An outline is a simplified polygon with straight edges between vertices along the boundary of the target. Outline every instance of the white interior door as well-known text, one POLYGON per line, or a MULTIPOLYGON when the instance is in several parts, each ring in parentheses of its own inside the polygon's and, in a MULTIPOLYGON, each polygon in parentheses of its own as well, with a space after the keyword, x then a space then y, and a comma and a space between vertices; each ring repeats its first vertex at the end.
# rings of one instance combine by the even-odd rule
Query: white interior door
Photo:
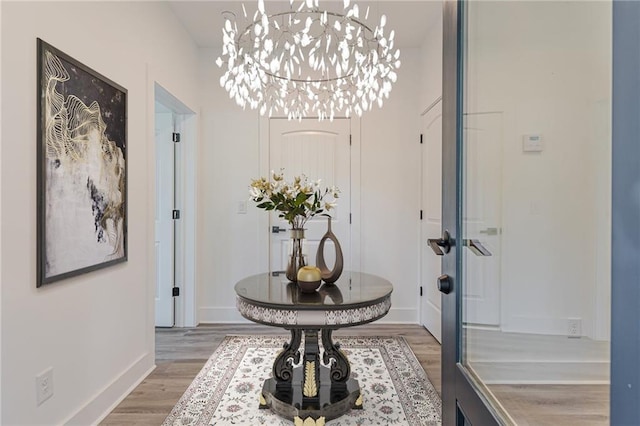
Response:
MULTIPOLYGON (((339 119, 319 121, 315 119, 292 120, 273 118, 269 120, 269 169, 276 171, 284 169, 285 179, 289 181, 295 176, 304 174, 312 181, 322 179, 322 187, 335 185, 341 190, 337 207, 329 212, 332 217, 332 230, 340 243, 343 252, 345 269, 350 269, 351 238, 350 224, 351 189, 350 181, 350 119, 339 119)), ((272 271, 286 271, 287 255, 291 252, 289 231, 270 233, 270 266, 272 271)), ((314 265, 318 244, 327 229, 327 218, 320 216, 308 221, 305 227, 305 239, 303 251, 307 256, 307 264, 314 265)), ((277 217, 277 213, 271 213, 270 218, 270 231, 274 226, 288 230, 288 223, 277 217)), ((334 260, 334 252, 332 244, 325 244, 325 257, 328 267, 332 267, 334 260)))
POLYGON ((156 193, 155 226, 156 283, 155 308, 155 325, 161 327, 172 327, 174 323, 174 300, 172 293, 174 274, 174 221, 172 215, 174 207, 174 180, 175 172, 173 132, 173 113, 168 111, 160 104, 156 103, 155 124, 156 156, 156 193))
POLYGON ((501 237, 502 139, 502 113, 478 113, 464 115, 464 123, 467 140, 464 155, 465 167, 467 172, 464 184, 466 206, 463 221, 465 229, 464 235, 469 239, 477 239, 490 252, 491 256, 476 256, 467 247, 463 258, 465 275, 464 279, 465 291, 465 310, 463 314, 463 323, 468 324, 499 326, 500 322, 501 237))
POLYGON ((440 101, 422 117, 423 142, 422 147, 422 192, 421 196, 422 210, 421 235, 421 284, 422 288, 421 309, 421 322, 437 340, 441 341, 441 294, 437 288, 437 278, 441 273, 441 259, 432 252, 427 243, 428 238, 439 238, 442 232, 441 211, 442 207, 442 104, 440 101))

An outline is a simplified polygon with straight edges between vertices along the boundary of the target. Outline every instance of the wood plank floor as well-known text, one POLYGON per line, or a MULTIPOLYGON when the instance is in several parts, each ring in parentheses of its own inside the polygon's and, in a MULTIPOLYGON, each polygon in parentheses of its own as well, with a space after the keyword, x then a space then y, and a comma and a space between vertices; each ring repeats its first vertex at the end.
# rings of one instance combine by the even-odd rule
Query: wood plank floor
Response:
MULTIPOLYGON (((161 424, 212 353, 226 335, 243 334, 284 334, 279 328, 256 325, 204 325, 190 329, 157 329, 156 334, 156 369, 103 420, 102 425, 125 425, 156 426, 161 424)), ((490 389, 519 426, 558 426, 569 425, 592 426, 608 424, 609 397, 609 387, 605 385, 490 385, 490 389)), ((441 392, 440 345, 421 325, 387 325, 371 324, 338 331, 333 335, 366 335, 371 336, 400 335, 405 337, 438 392, 441 392)))
POLYGON ((489 388, 518 426, 602 426, 609 425, 609 385, 490 385, 489 388))

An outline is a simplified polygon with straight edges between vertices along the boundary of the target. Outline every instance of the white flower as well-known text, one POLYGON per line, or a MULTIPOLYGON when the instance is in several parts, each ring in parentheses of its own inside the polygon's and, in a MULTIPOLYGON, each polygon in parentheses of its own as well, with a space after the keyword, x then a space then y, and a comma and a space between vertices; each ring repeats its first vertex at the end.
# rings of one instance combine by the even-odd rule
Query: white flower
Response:
POLYGON ((250 187, 250 198, 254 200, 260 198, 261 194, 261 191, 255 187, 250 187))
POLYGON ((284 172, 281 168, 280 173, 271 170, 271 180, 261 178, 252 180, 250 187, 250 196, 254 202, 261 203, 257 206, 270 211, 275 209, 280 217, 289 222, 293 228, 303 228, 306 221, 315 216, 335 208, 337 204, 335 199, 340 191, 335 186, 320 188, 321 180, 311 181, 303 174, 294 178, 292 182, 284 181, 284 172), (334 198, 330 201, 326 200, 330 194, 334 198), (297 198, 302 194, 306 196, 301 200, 297 198))

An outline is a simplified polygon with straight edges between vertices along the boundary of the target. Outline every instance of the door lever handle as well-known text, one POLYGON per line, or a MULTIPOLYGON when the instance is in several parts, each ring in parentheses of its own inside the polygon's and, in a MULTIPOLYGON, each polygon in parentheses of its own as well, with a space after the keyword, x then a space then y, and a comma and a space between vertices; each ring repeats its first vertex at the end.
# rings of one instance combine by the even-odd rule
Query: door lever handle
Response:
POLYGON ((288 230, 285 228, 281 228, 278 226, 272 226, 272 233, 276 233, 275 234, 282 232, 286 232, 288 230))
POLYGON ((490 227, 483 230, 479 231, 480 234, 485 234, 490 236, 494 236, 499 234, 500 232, 498 228, 494 227, 490 227))
POLYGON ((427 242, 436 255, 441 256, 450 251, 452 244, 452 240, 448 231, 449 230, 444 230, 442 238, 438 239, 428 239, 427 242))
POLYGON ((440 245, 443 241, 440 239, 428 239, 428 244, 434 252, 435 254, 439 256, 443 256, 444 252, 441 250, 440 245))
POLYGON ((480 242, 479 240, 475 239, 468 239, 470 240, 465 240, 465 244, 475 255, 480 256, 492 256, 491 252, 484 247, 480 242))

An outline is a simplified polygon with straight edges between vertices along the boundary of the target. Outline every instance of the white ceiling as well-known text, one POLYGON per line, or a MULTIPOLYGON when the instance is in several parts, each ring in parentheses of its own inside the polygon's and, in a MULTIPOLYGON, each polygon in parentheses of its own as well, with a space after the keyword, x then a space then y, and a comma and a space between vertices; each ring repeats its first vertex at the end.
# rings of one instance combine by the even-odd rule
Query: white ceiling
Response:
MULTIPOLYGON (((387 16, 387 31, 395 30, 396 47, 420 47, 423 43, 427 29, 441 18, 442 2, 433 0, 422 0, 404 1, 396 0, 376 1, 364 0, 360 1, 352 0, 352 3, 357 3, 363 17, 368 5, 370 9, 369 20, 372 24, 379 22, 379 16, 383 14, 387 16)), ((242 5, 244 3, 247 13, 251 18, 257 7, 257 0, 211 0, 205 1, 175 0, 168 2, 171 8, 199 47, 219 47, 222 43, 222 29, 223 21, 222 12, 230 11, 243 18, 242 5)), ((289 9, 289 0, 265 0, 267 14, 277 10, 289 9)), ((320 0, 321 8, 342 10, 343 0, 320 0)), ((299 0, 295 0, 295 5, 299 4, 299 0)))

